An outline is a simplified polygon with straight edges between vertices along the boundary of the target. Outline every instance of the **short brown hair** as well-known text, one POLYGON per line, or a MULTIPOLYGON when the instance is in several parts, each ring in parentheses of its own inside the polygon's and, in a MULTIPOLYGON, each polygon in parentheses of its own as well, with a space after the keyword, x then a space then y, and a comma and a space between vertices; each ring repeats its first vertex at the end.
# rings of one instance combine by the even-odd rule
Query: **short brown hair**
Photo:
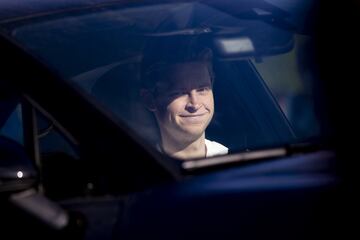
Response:
POLYGON ((157 85, 155 84, 163 79, 171 69, 169 66, 180 63, 195 62, 203 62, 207 64, 212 83, 214 80, 214 74, 212 65, 213 59, 213 54, 210 48, 200 43, 198 38, 194 38, 190 39, 185 37, 180 37, 176 39, 162 39, 162 41, 157 41, 155 44, 153 43, 148 46, 150 48, 149 52, 145 50, 142 62, 141 69, 142 88, 148 89, 152 89, 157 85))

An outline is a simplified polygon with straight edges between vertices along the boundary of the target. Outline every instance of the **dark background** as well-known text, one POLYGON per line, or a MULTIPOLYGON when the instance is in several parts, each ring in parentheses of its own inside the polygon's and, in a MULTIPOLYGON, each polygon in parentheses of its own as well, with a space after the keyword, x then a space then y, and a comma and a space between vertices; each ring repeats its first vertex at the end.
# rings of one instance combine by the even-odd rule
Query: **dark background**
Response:
POLYGON ((328 110, 330 114, 330 122, 336 131, 330 143, 335 145, 338 155, 338 172, 341 176, 343 181, 340 194, 337 195, 341 203, 338 209, 334 209, 334 214, 338 214, 338 221, 336 225, 340 237, 355 235, 356 223, 352 219, 358 215, 359 211, 359 198, 357 193, 359 190, 359 143, 358 139, 359 135, 359 82, 360 78, 359 73, 359 59, 360 39, 359 35, 360 11, 360 1, 324 1, 320 1, 319 16, 318 20, 315 24, 316 48, 316 60, 319 61, 319 73, 324 85, 328 103, 328 110))

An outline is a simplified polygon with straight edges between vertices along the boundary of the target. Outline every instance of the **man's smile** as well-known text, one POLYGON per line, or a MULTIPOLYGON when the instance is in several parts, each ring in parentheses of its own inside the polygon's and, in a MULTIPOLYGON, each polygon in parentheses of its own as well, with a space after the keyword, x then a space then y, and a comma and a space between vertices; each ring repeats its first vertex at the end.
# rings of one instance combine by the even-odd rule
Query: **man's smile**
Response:
POLYGON ((184 123, 191 124, 200 124, 204 123, 205 120, 206 122, 206 118, 208 114, 207 112, 205 113, 187 114, 183 114, 179 115, 184 123))
POLYGON ((190 118, 195 117, 200 117, 205 115, 208 113, 202 113, 200 114, 194 114, 180 115, 180 117, 190 118))

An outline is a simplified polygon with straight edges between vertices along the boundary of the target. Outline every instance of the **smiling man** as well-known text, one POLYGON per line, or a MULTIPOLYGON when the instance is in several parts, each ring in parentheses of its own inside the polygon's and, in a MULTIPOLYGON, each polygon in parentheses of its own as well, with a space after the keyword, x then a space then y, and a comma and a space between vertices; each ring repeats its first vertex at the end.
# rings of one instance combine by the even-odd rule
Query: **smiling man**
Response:
POLYGON ((214 141, 207 140, 205 137, 205 131, 211 120, 214 114, 214 100, 212 88, 213 78, 213 73, 211 59, 211 51, 205 48, 189 55, 180 54, 181 57, 168 59, 152 64, 144 70, 145 86, 141 92, 143 98, 148 109, 153 112, 157 121, 161 138, 159 149, 171 156, 182 159, 209 157, 228 153, 228 148, 214 141))

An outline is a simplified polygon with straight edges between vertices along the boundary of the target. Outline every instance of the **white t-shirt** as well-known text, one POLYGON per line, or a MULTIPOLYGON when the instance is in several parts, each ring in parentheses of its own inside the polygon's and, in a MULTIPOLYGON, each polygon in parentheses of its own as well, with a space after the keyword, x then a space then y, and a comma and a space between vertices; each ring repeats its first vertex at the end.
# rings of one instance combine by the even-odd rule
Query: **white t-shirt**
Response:
POLYGON ((228 152, 228 148, 219 143, 205 139, 206 150, 206 157, 210 157, 218 155, 226 155, 228 152))
MULTIPOLYGON (((207 139, 205 139, 206 151, 206 157, 210 157, 220 155, 224 155, 228 154, 228 148, 221 144, 214 141, 211 141, 207 139)), ((158 143, 156 146, 156 147, 158 151, 162 152, 162 149, 158 143)))

